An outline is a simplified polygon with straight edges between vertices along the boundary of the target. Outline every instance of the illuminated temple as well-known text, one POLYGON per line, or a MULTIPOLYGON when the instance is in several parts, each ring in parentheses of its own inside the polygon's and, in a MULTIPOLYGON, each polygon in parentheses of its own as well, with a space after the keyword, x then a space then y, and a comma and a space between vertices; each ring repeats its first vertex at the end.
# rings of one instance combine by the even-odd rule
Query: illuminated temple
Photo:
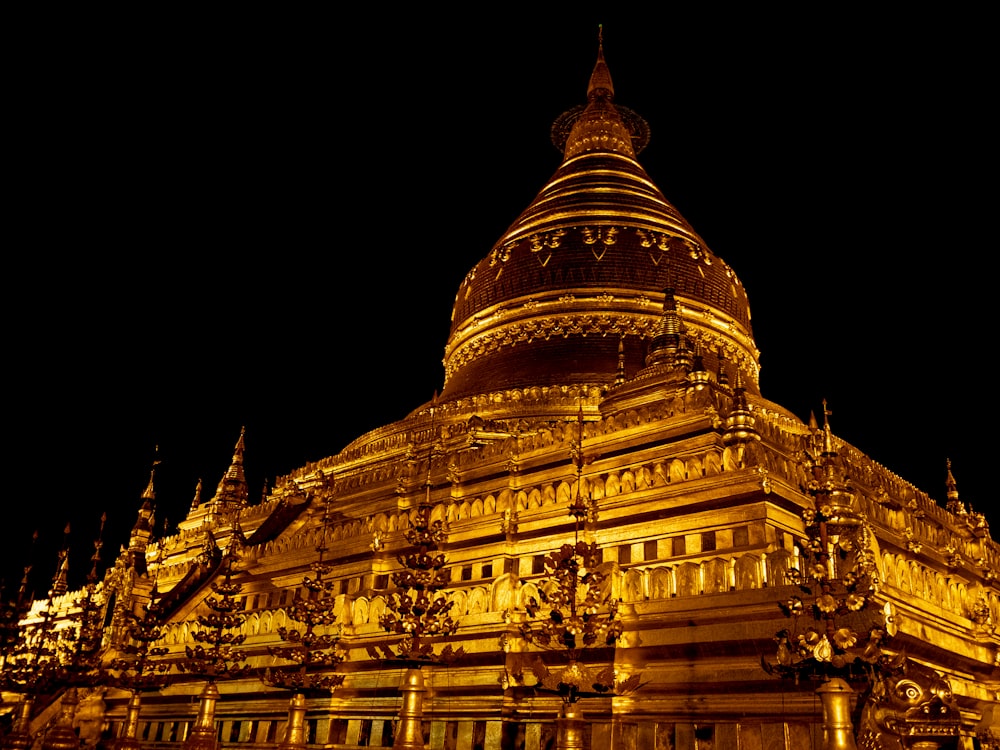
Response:
POLYGON ((290 472, 259 504, 247 499, 243 434, 215 491, 198 489, 187 517, 165 536, 155 533, 155 474, 138 504, 139 516, 126 547, 83 591, 54 591, 19 614, 21 631, 5 640, 5 702, 16 705, 6 747, 67 747, 67 725, 89 746, 142 747, 426 747, 438 750, 543 750, 558 748, 801 750, 809 748, 1000 748, 1000 552, 983 516, 967 506, 949 469, 942 464, 942 503, 837 437, 825 407, 806 423, 762 394, 747 289, 654 184, 638 160, 650 132, 641 116, 616 102, 609 69, 600 51, 583 102, 557 119, 550 133, 564 160, 536 197, 463 279, 455 297, 441 393, 400 420, 360 436, 337 454, 290 472), (25 644, 32 639, 72 644, 50 656, 25 644), (87 616, 101 626, 87 635, 87 616))

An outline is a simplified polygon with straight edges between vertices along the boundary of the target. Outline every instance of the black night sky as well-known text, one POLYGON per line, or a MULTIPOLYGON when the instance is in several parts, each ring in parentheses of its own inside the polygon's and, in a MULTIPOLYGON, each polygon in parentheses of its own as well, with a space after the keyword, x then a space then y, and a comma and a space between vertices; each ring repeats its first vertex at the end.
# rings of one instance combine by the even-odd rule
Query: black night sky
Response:
POLYGON ((101 513, 108 512, 103 564, 127 541, 158 445, 158 517, 173 529, 184 516, 200 476, 210 498, 245 424, 250 495, 301 465, 337 452, 360 434, 406 415, 441 388, 450 310, 460 281, 554 172, 561 158, 549 141, 549 126, 560 113, 584 101, 601 23, 617 101, 645 117, 653 135, 639 161, 714 251, 736 270, 749 293, 764 395, 805 418, 829 401, 833 431, 944 504, 946 459, 951 458, 962 499, 1000 525, 988 478, 993 459, 994 347, 986 305, 995 299, 995 61, 984 18, 932 15, 794 18, 753 7, 728 15, 665 9, 664 21, 619 12, 529 21, 509 9, 464 18, 438 11, 351 18, 307 14, 134 15, 25 23, 7 111, 7 225, 5 462, 7 517, 2 571, 9 594, 28 561, 39 596, 51 579, 64 525, 72 523, 71 582, 82 583, 101 513))

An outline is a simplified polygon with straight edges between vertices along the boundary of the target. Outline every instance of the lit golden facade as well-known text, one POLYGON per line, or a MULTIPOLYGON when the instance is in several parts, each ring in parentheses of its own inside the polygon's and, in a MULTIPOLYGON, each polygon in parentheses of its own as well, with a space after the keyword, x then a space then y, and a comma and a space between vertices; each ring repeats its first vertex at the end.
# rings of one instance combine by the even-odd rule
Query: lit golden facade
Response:
MULTIPOLYGON (((439 750, 541 750, 555 746, 655 750, 851 748, 970 748, 1000 722, 1000 551, 982 516, 968 511, 949 472, 946 508, 833 434, 827 419, 808 424, 761 395, 747 293, 735 274, 670 204, 637 161, 649 130, 638 115, 616 104, 609 69, 600 54, 583 105, 558 118, 551 135, 565 156, 555 175, 459 286, 444 360, 446 376, 442 394, 401 420, 365 434, 335 455, 293 471, 258 505, 247 503, 243 437, 213 499, 196 501, 174 535, 152 542, 147 503, 128 548, 99 587, 111 619, 105 641, 109 660, 125 647, 127 614, 140 611, 157 587, 166 662, 184 660, 215 585, 230 575, 242 604, 239 654, 254 671, 216 680, 215 735, 225 745, 425 746, 439 750), (616 639, 573 654, 573 669, 611 677, 599 692, 568 704, 527 674, 538 657, 551 674, 567 667, 564 654, 539 649, 529 636, 536 604, 552 597, 545 556, 585 543, 602 605, 612 602, 616 639), (406 539, 417 513, 441 530, 449 628, 424 640, 438 653, 446 646, 461 658, 415 672, 378 656, 392 640, 394 585, 413 546, 406 539), (277 658, 304 576, 322 562, 344 660, 335 664, 337 689, 303 696, 264 683, 266 669, 292 665, 277 658)), ((142 701, 139 743, 182 743, 201 727, 194 710, 206 684, 176 670, 168 687, 142 701)), ((128 723, 129 693, 111 690, 103 697, 115 733, 128 723)), ((68 610, 73 595, 53 600, 68 610)))

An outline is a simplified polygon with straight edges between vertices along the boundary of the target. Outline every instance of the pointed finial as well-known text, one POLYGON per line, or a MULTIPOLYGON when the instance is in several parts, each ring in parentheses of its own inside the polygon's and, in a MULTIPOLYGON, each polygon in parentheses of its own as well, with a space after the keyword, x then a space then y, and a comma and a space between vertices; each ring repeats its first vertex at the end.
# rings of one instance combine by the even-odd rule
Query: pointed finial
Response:
POLYGON ((65 593, 68 589, 68 561, 69 547, 70 523, 67 522, 64 531, 64 538, 63 547, 58 554, 58 562, 57 569, 50 592, 50 596, 57 596, 65 593))
POLYGON ((588 100, 598 97, 605 97, 612 100, 614 96, 614 90, 610 73, 604 58, 603 47, 603 26, 599 24, 599 38, 598 57, 588 85, 588 100))
POLYGON ((587 85, 587 106, 574 108, 562 114, 554 123, 551 130, 552 142, 567 160, 590 153, 614 153, 633 160, 649 141, 649 128, 647 123, 635 113, 614 103, 615 94, 609 67, 605 61, 603 47, 603 25, 599 30, 597 59, 587 85))
POLYGON ((725 352, 720 348, 717 355, 718 366, 717 379, 718 384, 722 386, 728 386, 729 382, 729 378, 725 366, 726 361, 725 352))
POLYGON ((142 494, 143 503, 143 507, 150 507, 156 496, 154 484, 156 467, 161 463, 159 456, 159 445, 154 446, 154 457, 151 468, 149 481, 146 488, 142 494))
POLYGON ((829 424, 829 418, 832 414, 832 411, 828 409, 828 405, 825 398, 822 402, 823 406, 824 424, 823 422, 824 440, 824 445, 823 449, 826 454, 834 454, 832 435, 829 424))
POLYGON ((146 488, 142 494, 142 499, 148 501, 155 500, 156 497, 154 485, 155 473, 155 469, 151 470, 149 480, 146 488))
POLYGON ((946 508, 952 512, 961 515, 967 514, 967 510, 964 503, 959 498, 959 493, 957 487, 957 483, 952 472, 952 463, 950 458, 946 459, 947 474, 946 479, 947 497, 946 508))
POLYGON ((241 507, 246 505, 248 497, 248 488, 246 482, 244 470, 245 436, 246 429, 244 425, 241 430, 238 440, 234 449, 231 465, 218 484, 215 495, 211 502, 235 505, 241 507))
POLYGON ((619 338, 618 351, 618 357, 617 370, 614 385, 619 386, 625 383, 626 378, 624 356, 624 334, 619 338))
POLYGON ((107 518, 107 514, 103 513, 100 519, 99 531, 96 539, 94 542, 94 552, 91 558, 92 566, 87 578, 88 585, 95 585, 98 580, 98 566, 100 562, 100 552, 103 546, 103 533, 107 518))
POLYGON ((198 508, 201 502, 201 496, 203 484, 201 478, 199 478, 196 485, 195 492, 190 508, 192 511, 198 508))
POLYGON ((645 362, 646 366, 661 363, 675 364, 673 360, 680 347, 682 325, 677 308, 677 304, 674 294, 674 289, 668 285, 664 290, 663 310, 659 325, 658 331, 651 340, 645 362))
POLYGON ((762 439, 755 427, 755 420, 746 397, 741 371, 737 368, 735 374, 735 385, 733 389, 733 404, 730 413, 726 418, 723 439, 728 444, 753 440, 758 440, 762 439))

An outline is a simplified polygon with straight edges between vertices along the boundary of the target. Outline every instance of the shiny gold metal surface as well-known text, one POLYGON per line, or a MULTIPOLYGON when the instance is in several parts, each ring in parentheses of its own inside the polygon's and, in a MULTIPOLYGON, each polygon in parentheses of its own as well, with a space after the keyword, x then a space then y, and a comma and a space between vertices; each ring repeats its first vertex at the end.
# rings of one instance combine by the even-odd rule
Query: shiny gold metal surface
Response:
POLYGON ((129 700, 123 729, 120 735, 116 739, 114 745, 114 750, 137 750, 141 745, 138 738, 139 719, 141 708, 141 695, 137 692, 133 692, 129 700))
POLYGON ((822 702, 824 725, 824 750, 858 750, 854 736, 854 728, 851 721, 851 700, 854 694, 847 682, 839 678, 832 678, 816 690, 822 702))
POLYGON ((405 673, 400 691, 402 695, 402 706, 399 713, 399 722, 393 746, 394 750, 424 750, 425 746, 423 735, 422 721, 423 717, 423 700, 425 689, 423 671, 419 668, 408 668, 405 673))
MULTIPOLYGON (((103 671, 118 675, 103 698, 114 732, 134 745, 217 750, 218 739, 250 750, 276 747, 288 715, 286 744, 355 747, 433 748, 646 750, 722 748, 813 749, 825 732, 829 750, 895 750, 988 748, 1000 717, 1000 552, 983 515, 958 494, 959 480, 942 456, 942 487, 920 489, 836 434, 827 418, 805 420, 762 395, 747 293, 732 268, 710 250, 637 161, 650 134, 639 116, 618 104, 602 48, 583 101, 558 120, 552 135, 565 151, 553 177, 460 282, 444 354, 444 391, 426 404, 400 404, 400 420, 376 427, 333 454, 291 469, 255 503, 246 488, 242 431, 215 495, 203 501, 200 488, 176 527, 154 535, 153 481, 136 499, 137 517, 129 542, 91 591, 55 593, 4 620, 3 690, 25 700, 7 746, 25 750, 55 715, 38 700, 69 688, 58 654, 71 653, 85 592, 101 610, 103 671), (305 715, 287 696, 318 687, 305 715), (141 704, 133 690, 159 691, 141 704)), ((341 403, 352 395, 333 391, 316 398, 341 403)))
POLYGON ((306 707, 306 700, 304 695, 297 693, 289 700, 288 721, 285 739, 278 743, 278 750, 302 750, 306 745, 306 727, 305 723, 306 707))
POLYGON ((215 715, 216 705, 220 697, 219 689, 214 682, 209 682, 204 687, 199 698, 198 713, 195 721, 187 738, 184 743, 184 750, 216 750, 218 746, 217 733, 215 725, 215 715))
POLYGON ((584 735, 586 723, 582 709, 576 704, 564 704, 561 708, 556 722, 557 730, 556 750, 585 750, 585 739, 584 735))
POLYGON ((80 739, 73 728, 73 718, 79 702, 78 693, 76 687, 70 687, 62 695, 59 715, 53 727, 46 731, 41 744, 42 750, 80 750, 80 739))

